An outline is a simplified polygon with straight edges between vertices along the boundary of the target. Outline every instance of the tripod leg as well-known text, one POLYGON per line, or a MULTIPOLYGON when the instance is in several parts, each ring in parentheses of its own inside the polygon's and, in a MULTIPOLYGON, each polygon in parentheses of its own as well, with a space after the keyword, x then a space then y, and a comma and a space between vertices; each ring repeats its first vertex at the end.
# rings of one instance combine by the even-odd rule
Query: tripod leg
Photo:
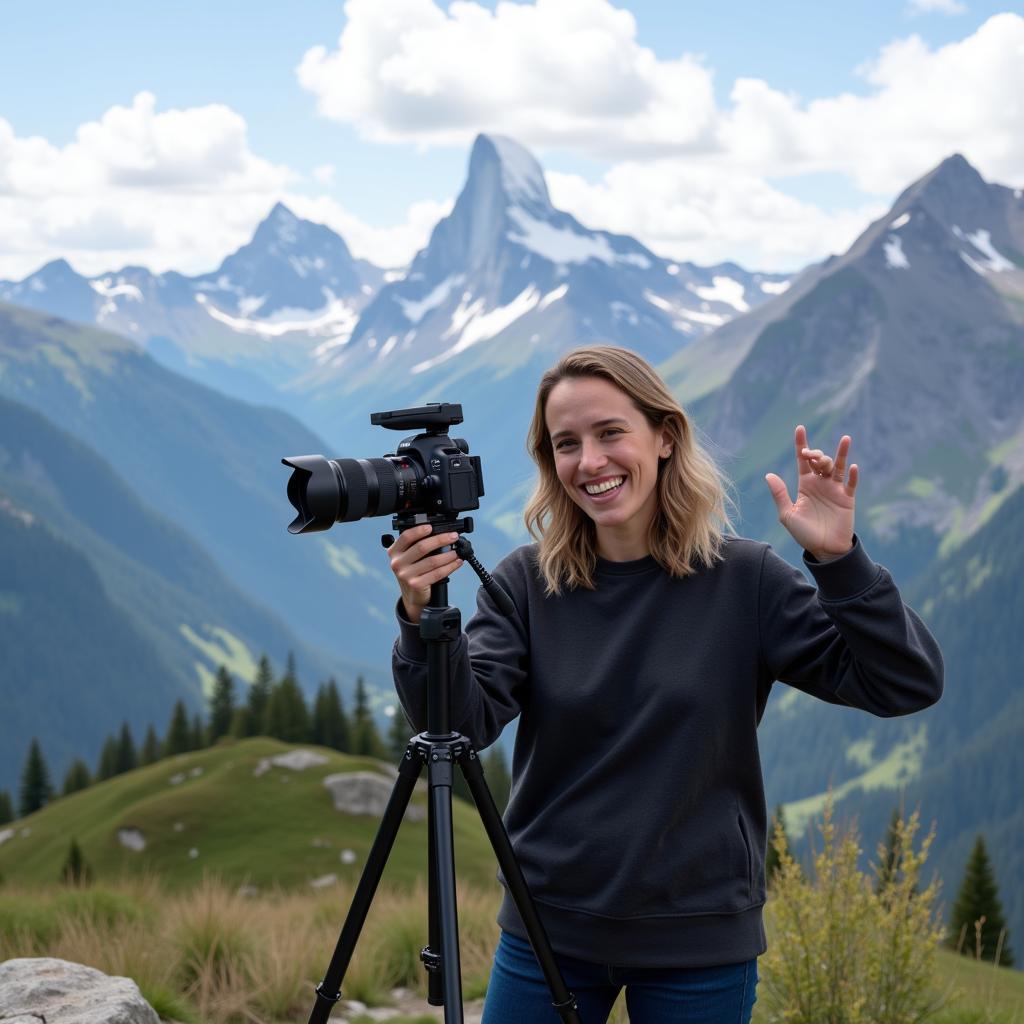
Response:
POLYGON ((463 1013, 455 874, 452 816, 452 768, 451 751, 432 754, 428 770, 436 849, 436 876, 442 959, 441 966, 445 1012, 445 1024, 463 1024, 463 1013))
POLYGON ((526 882, 515 856, 503 822, 484 779, 483 769, 475 750, 470 748, 458 759, 514 902, 527 931, 531 945, 553 997, 553 1007, 566 1024, 581 1024, 575 997, 568 989, 557 965, 544 928, 536 910, 526 882))
POLYGON ((323 980, 316 989, 317 1000, 308 1019, 309 1024, 325 1024, 333 1007, 341 996, 340 988, 364 922, 422 767, 422 762, 415 746, 410 744, 399 767, 399 773, 362 873, 334 952, 323 980))
POLYGON ((441 933, 438 911, 437 874, 437 860, 435 814, 432 799, 428 805, 428 947, 421 951, 421 958, 428 972, 428 1004, 441 1007, 444 1003, 444 986, 440 966, 441 933))

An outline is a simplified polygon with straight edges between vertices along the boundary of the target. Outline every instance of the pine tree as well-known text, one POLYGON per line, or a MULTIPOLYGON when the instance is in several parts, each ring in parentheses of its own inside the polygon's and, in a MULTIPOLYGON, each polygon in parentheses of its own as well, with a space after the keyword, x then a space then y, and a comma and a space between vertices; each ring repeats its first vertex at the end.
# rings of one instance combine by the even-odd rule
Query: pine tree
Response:
POLYGON ((140 756, 140 765, 144 766, 155 763, 161 758, 161 752, 160 743, 153 725, 148 724, 140 756))
MULTIPOLYGON (((959 892, 951 912, 949 944, 955 948, 959 946, 965 955, 994 961, 1001 934, 1006 927, 1004 914, 998 895, 998 887, 983 837, 979 833, 969 858, 959 892)), ((1014 961, 1007 932, 1003 937, 998 961, 1001 966, 1012 966, 1014 961)))
POLYGON ((80 759, 76 759, 68 769, 64 779, 62 793, 66 796, 89 787, 93 782, 87 765, 80 759))
POLYGON ((117 775, 132 770, 138 766, 138 757, 130 728, 127 722, 123 722, 117 745, 117 775))
POLYGON ((243 739, 250 735, 250 712, 247 705, 241 705, 234 708, 229 731, 230 736, 237 739, 243 739))
POLYGON ((893 883, 902 865, 902 852, 898 848, 898 826, 902 816, 898 806, 893 811, 887 828, 876 876, 875 889, 876 894, 880 894, 893 883))
POLYGON ((311 729, 311 742, 344 752, 348 752, 350 744, 348 720, 344 710, 335 680, 331 678, 327 683, 319 686, 315 700, 311 729))
POLYGON ((507 806, 511 789, 511 779, 504 750, 499 743, 494 743, 489 749, 483 760, 483 766, 487 784, 498 810, 503 814, 507 806))
POLYGON ((272 666, 267 656, 263 654, 260 658, 255 676, 250 686, 247 702, 248 713, 248 735, 260 735, 264 733, 264 728, 266 708, 274 683, 272 666))
POLYGON ((6 824, 14 820, 13 809, 10 796, 7 790, 0 790, 0 825, 6 824))
POLYGON ((96 773, 96 781, 102 781, 115 777, 118 772, 118 740, 110 734, 105 741, 101 751, 96 773))
POLYGON ((310 721, 308 709, 298 684, 293 676, 287 673, 273 689, 266 707, 264 734, 286 742, 297 743, 309 742, 310 733, 310 721))
POLYGON ((355 705, 353 719, 352 754, 384 759, 387 755, 387 751, 380 737, 370 708, 365 682, 362 676, 358 676, 356 682, 355 705))
POLYGON ((410 737, 413 731, 407 719, 401 706, 396 706, 390 720, 388 732, 388 748, 393 760, 402 758, 408 745, 410 737))
POLYGON ((206 730, 200 715, 197 711, 193 717, 189 733, 189 750, 196 751, 206 748, 206 730))
POLYGON ((24 818, 45 806, 52 799, 53 793, 48 769, 37 738, 33 736, 22 774, 20 794, 20 817, 24 818))
POLYGON ((770 887, 780 864, 780 858, 776 846, 776 836, 780 837, 787 852, 791 849, 785 822, 783 805, 779 803, 770 823, 766 852, 765 868, 766 884, 770 887))
POLYGON ((230 731, 235 701, 235 682, 223 664, 218 668, 209 704, 209 742, 212 746, 220 737, 228 735, 230 731))
POLYGON ((65 884, 74 885, 86 885, 91 881, 92 873, 90 868, 85 861, 81 850, 76 840, 72 838, 67 856, 61 870, 60 878, 65 884))
POLYGON ((187 752, 190 748, 191 738, 189 722, 184 702, 179 699, 175 704, 164 742, 164 756, 171 756, 187 752))

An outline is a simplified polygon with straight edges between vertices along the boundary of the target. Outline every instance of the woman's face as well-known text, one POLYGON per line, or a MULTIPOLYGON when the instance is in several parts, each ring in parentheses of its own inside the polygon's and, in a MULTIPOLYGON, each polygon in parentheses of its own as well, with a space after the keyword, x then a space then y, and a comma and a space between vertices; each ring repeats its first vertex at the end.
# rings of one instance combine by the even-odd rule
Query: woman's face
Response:
POLYGON ((598 536, 599 551, 605 558, 612 552, 621 551, 626 559, 647 554, 646 536, 657 506, 657 482, 659 459, 669 455, 673 449, 669 432, 654 428, 624 392, 602 377, 564 378, 550 391, 544 415, 551 440, 557 476, 572 500, 594 521, 598 536), (635 555, 638 545, 644 550, 635 555))

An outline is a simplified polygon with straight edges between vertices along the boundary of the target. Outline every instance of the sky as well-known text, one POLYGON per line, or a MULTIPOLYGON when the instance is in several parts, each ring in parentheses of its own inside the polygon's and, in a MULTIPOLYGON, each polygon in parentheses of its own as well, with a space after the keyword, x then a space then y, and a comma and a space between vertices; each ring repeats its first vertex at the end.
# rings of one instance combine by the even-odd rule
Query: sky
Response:
POLYGON ((276 201, 341 233, 354 254, 390 268, 404 265, 420 249, 463 185, 471 142, 478 132, 507 134, 532 150, 544 167, 553 202, 589 227, 633 235, 661 256, 704 264, 733 260, 751 270, 790 272, 846 248, 907 186, 953 152, 960 152, 991 182, 1024 187, 1024 5, 963 0, 863 0, 856 4, 591 0, 295 0, 287 5, 179 0, 173 4, 57 1, 6 7, 0 85, 0 279, 18 280, 60 256, 90 276, 132 265, 205 273, 245 242, 276 201))

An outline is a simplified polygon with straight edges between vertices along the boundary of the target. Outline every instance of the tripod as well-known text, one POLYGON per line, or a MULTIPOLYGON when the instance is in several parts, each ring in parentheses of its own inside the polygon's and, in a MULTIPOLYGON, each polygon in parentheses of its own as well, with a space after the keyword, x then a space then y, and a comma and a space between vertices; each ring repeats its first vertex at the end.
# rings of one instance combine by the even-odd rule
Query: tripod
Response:
MULTIPOLYGON (((483 767, 469 737, 452 731, 449 647, 462 634, 460 609, 448 606, 447 579, 432 584, 430 602, 421 613, 420 632, 428 651, 427 730, 411 738, 399 766, 397 778, 325 976, 318 986, 309 1024, 325 1024, 334 1005, 341 997, 341 984, 417 780, 426 765, 429 785, 428 822, 428 946, 419 954, 428 974, 428 1000, 431 1005, 444 1005, 444 1024, 463 1024, 463 1013, 452 826, 452 784, 455 764, 462 770, 483 824, 552 996, 554 1009, 566 1024, 581 1024, 576 1001, 565 985, 498 811, 484 779, 483 767)), ((512 614, 515 606, 473 555, 470 543, 461 536, 455 546, 460 556, 471 565, 505 614, 512 614)), ((393 538, 383 537, 386 547, 393 538)))

